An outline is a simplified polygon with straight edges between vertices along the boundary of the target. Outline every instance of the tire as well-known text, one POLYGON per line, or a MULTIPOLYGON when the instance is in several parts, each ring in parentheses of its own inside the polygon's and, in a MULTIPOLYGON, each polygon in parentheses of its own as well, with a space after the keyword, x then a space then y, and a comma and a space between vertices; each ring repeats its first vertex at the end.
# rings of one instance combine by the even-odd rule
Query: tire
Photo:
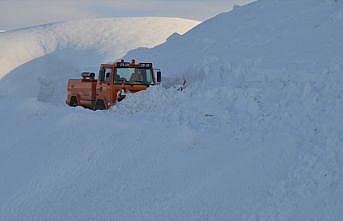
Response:
POLYGON ((70 100, 70 101, 69 105, 73 107, 79 106, 78 105, 77 97, 76 96, 72 96, 70 100))
POLYGON ((96 101, 96 105, 95 109, 98 110, 105 110, 106 108, 105 104, 103 100, 98 100, 96 101))

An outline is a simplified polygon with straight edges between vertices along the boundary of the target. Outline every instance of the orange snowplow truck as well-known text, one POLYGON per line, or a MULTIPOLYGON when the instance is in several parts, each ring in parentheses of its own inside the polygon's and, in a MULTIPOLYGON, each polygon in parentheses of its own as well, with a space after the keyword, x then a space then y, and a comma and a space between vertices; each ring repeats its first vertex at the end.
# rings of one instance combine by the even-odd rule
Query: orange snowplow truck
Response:
POLYGON ((159 84, 161 81, 161 72, 158 70, 155 75, 152 63, 140 63, 136 64, 135 60, 128 62, 122 60, 113 64, 101 64, 99 72, 98 79, 95 79, 95 74, 93 73, 85 72, 81 74, 82 79, 71 79, 68 81, 67 94, 67 99, 66 103, 71 106, 80 106, 96 110, 101 110, 108 109, 115 104, 125 98, 125 93, 133 93, 144 90, 153 85, 159 84))

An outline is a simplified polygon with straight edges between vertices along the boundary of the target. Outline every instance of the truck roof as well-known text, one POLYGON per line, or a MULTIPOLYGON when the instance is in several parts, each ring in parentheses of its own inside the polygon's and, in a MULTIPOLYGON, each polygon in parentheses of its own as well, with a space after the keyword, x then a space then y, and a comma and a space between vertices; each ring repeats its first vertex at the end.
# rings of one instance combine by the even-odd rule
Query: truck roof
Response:
POLYGON ((126 62, 123 60, 119 61, 121 62, 117 62, 110 64, 101 64, 101 67, 104 68, 114 68, 112 67, 119 68, 152 68, 153 66, 153 64, 151 63, 139 63, 137 64, 134 59, 130 62, 126 62))

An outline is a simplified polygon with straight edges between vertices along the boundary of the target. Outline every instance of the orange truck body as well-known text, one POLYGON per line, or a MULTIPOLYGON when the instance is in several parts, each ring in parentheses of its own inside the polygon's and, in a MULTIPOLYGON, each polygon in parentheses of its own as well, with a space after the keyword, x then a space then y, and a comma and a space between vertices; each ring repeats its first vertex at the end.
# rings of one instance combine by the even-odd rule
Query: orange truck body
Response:
POLYGON ((160 83, 161 79, 161 73, 159 70, 156 77, 155 75, 152 63, 140 63, 136 64, 135 60, 128 62, 122 61, 111 64, 101 64, 100 66, 98 79, 95 79, 95 74, 86 72, 82 73, 82 79, 72 79, 68 80, 67 93, 67 98, 66 103, 71 106, 80 106, 96 110, 108 109, 119 101, 125 98, 125 93, 133 93, 145 90, 149 87, 160 83))

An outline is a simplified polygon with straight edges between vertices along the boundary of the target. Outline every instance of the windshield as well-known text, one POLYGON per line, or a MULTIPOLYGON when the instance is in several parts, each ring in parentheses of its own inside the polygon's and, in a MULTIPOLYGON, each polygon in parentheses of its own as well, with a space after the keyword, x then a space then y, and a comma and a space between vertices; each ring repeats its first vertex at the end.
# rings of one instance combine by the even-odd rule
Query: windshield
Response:
POLYGON ((115 77, 115 83, 122 83, 123 81, 127 83, 136 84, 151 84, 155 83, 153 81, 151 69, 141 68, 117 68, 116 74, 115 77))

